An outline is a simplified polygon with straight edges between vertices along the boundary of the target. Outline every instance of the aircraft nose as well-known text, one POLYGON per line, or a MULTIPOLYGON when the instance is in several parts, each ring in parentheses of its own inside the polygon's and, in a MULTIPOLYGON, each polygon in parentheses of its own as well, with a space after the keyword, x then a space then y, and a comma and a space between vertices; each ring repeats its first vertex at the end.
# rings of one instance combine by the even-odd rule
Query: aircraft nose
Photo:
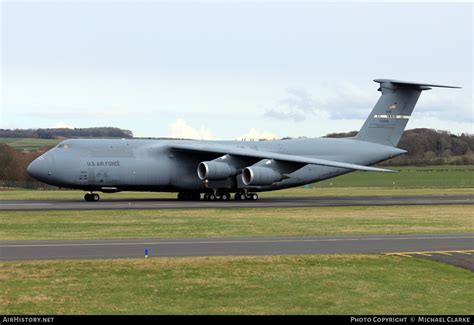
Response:
POLYGON ((49 155, 44 155, 37 158, 30 163, 27 167, 27 173, 33 178, 40 181, 43 181, 47 179, 51 176, 53 172, 54 164, 52 157, 49 155))

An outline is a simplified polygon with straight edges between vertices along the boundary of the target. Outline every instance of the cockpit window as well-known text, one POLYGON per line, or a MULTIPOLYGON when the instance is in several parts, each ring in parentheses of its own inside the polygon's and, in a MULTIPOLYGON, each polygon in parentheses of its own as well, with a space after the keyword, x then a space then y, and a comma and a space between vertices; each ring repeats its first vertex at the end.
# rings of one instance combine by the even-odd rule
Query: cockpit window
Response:
POLYGON ((58 145, 57 148, 68 149, 70 148, 70 144, 64 143, 62 143, 58 145))

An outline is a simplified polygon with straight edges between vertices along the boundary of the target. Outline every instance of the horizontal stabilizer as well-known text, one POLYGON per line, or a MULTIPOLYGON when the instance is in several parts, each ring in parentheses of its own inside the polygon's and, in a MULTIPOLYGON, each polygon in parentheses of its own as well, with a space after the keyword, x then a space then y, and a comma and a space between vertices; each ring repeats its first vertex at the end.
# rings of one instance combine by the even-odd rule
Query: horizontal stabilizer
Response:
POLYGON ((423 90, 427 90, 431 88, 429 87, 450 88, 463 88, 461 87, 455 86, 441 85, 422 83, 418 83, 403 81, 391 79, 375 79, 374 81, 378 83, 390 83, 396 85, 404 86, 418 89, 423 90))

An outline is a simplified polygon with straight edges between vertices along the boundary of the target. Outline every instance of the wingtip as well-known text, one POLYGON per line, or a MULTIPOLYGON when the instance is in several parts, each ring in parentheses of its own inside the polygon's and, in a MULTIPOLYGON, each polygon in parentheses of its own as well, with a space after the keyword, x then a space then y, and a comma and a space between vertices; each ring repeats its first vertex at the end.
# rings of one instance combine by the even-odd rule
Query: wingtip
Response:
POLYGON ((381 171, 389 173, 397 173, 400 171, 396 170, 386 169, 381 169, 381 171))

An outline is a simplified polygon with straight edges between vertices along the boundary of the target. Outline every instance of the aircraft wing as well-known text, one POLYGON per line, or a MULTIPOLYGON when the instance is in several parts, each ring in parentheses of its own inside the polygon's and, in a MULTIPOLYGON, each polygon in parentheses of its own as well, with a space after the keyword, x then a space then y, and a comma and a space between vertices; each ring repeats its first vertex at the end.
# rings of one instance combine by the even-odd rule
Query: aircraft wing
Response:
POLYGON ((238 156, 265 159, 272 159, 286 162, 290 162, 304 164, 310 164, 323 166, 334 167, 356 170, 376 172, 398 172, 396 171, 354 164, 301 156, 282 154, 272 152, 262 151, 246 147, 240 147, 225 145, 213 145, 191 144, 174 144, 169 146, 176 150, 188 152, 203 153, 208 153, 226 155, 226 154, 238 156))

